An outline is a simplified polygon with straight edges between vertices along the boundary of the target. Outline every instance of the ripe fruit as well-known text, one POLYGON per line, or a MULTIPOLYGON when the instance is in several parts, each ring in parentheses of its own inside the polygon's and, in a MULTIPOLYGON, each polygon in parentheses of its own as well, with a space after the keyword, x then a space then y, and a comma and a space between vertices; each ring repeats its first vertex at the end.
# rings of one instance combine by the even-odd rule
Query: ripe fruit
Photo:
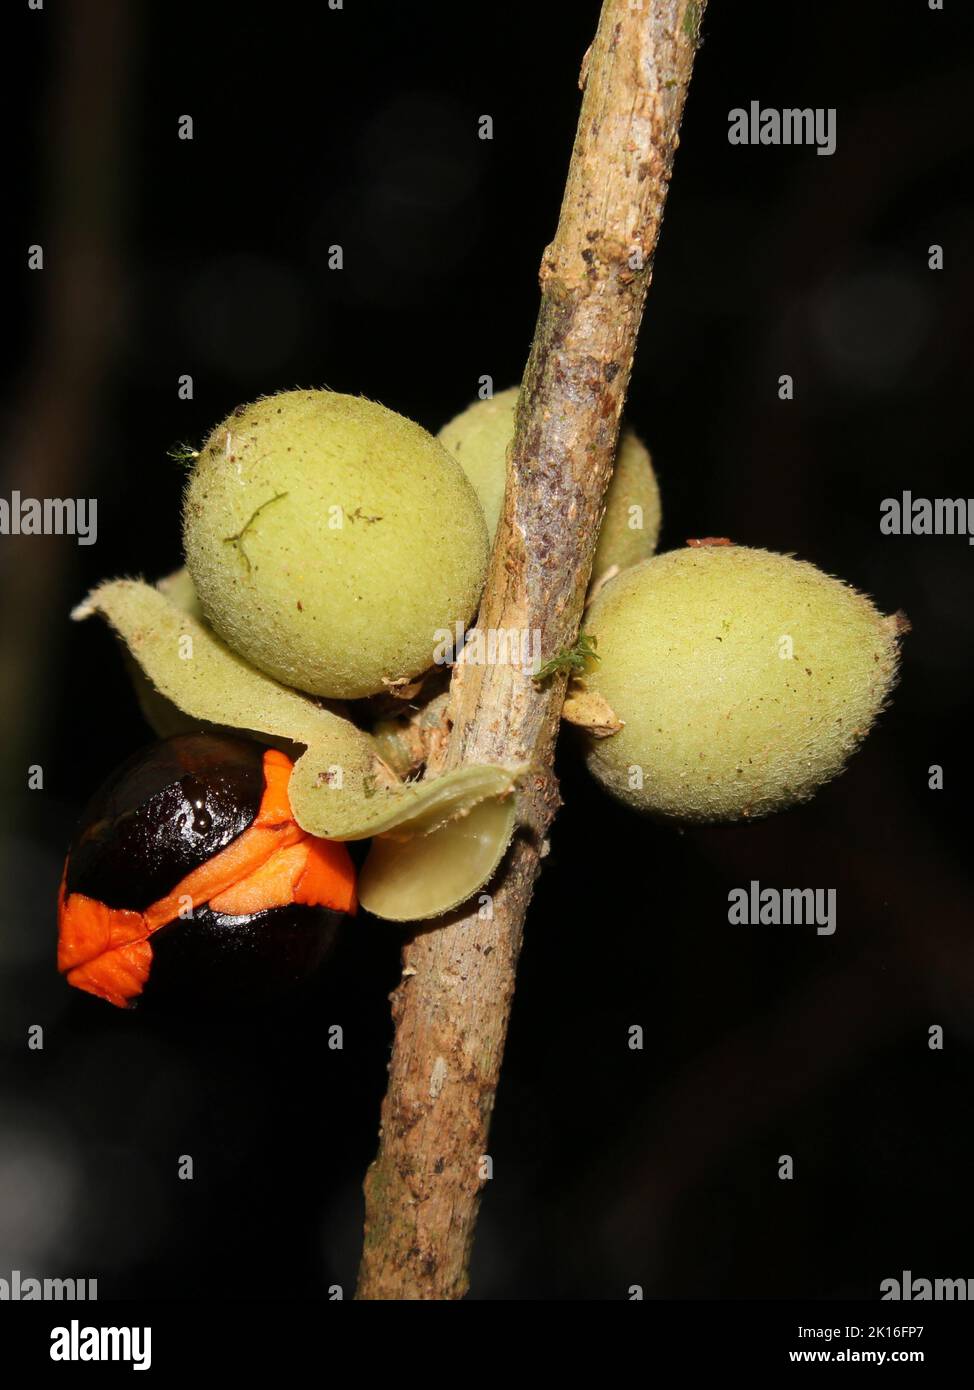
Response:
POLYGON ((596 639, 598 657, 584 677, 585 690, 602 696, 625 726, 607 739, 585 735, 587 766, 608 791, 638 809, 685 821, 717 821, 760 816, 808 799, 818 787, 839 773, 884 706, 895 680, 898 660, 897 619, 884 618, 866 597, 807 563, 767 551, 724 545, 666 552, 610 580, 589 608, 584 629, 596 639))
POLYGON ((199 619, 159 589, 139 581, 119 580, 99 585, 72 613, 77 621, 101 613, 125 644, 131 658, 160 700, 170 707, 166 719, 182 715, 192 732, 223 733, 232 728, 267 737, 298 756, 286 787, 293 819, 308 835, 332 841, 375 839, 361 871, 359 898, 366 909, 398 921, 445 914, 484 885, 496 869, 513 833, 515 816, 513 789, 527 767, 471 763, 416 781, 401 782, 381 757, 379 743, 350 720, 316 700, 279 684, 233 654, 199 619), (385 836, 397 842, 395 853, 387 851, 385 836))
MULTIPOLYGON (((593 567, 593 578, 597 578, 613 566, 625 568, 654 554, 661 525, 660 494, 650 455, 633 430, 624 428, 620 437, 613 475, 606 493, 606 506, 593 567)), ((486 517, 489 534, 492 540, 501 514, 506 480, 506 453, 514 433, 514 414, 520 387, 512 387, 487 400, 479 400, 441 428, 438 438, 466 472, 478 495, 486 517)))
POLYGON ((356 911, 355 872, 346 846, 306 835, 294 821, 286 792, 292 764, 282 753, 246 740, 222 735, 176 735, 134 755, 106 782, 87 806, 67 859, 59 899, 58 967, 72 985, 125 1008, 143 997, 152 1002, 251 1002, 297 982, 317 967, 332 947, 342 915, 356 911))
POLYGON ((198 458, 185 495, 184 541, 187 566, 207 622, 236 652, 278 681, 309 693, 339 699, 363 697, 383 690, 387 682, 417 675, 432 665, 437 631, 468 621, 478 602, 489 550, 481 507, 464 474, 439 444, 418 425, 373 402, 327 391, 291 391, 239 408, 214 430, 198 458))

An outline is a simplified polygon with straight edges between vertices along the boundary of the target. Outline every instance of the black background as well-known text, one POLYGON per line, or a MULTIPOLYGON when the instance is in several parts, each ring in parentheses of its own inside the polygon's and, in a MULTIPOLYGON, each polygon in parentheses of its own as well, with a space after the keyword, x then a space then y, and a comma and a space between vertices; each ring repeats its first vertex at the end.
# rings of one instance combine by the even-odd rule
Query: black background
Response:
MULTIPOLYGON (((972 553, 965 537, 881 537, 878 506, 885 496, 968 494, 972 24, 958 0, 788 5, 712 0, 694 78, 627 411, 653 450, 664 494, 664 549, 705 534, 800 554, 913 620, 896 702, 843 776, 805 807, 756 825, 681 832, 650 827, 602 797, 562 749, 564 808, 529 919, 472 1274, 473 1298, 623 1298, 635 1283, 650 1297, 876 1297, 886 1276, 974 1277, 969 1177, 974 1158, 968 797, 972 553), (750 882, 838 889, 838 932, 728 926, 727 891, 750 882), (729 146, 727 112, 749 104, 837 107, 838 150, 729 146), (794 375, 795 401, 778 400, 778 375, 794 375), (944 245, 945 270, 928 270, 930 244, 944 245), (944 766, 944 790, 928 790, 930 765, 944 766), (776 1177, 783 1153, 794 1156, 794 1181, 776 1177), (927 1048, 931 1025, 943 1025, 944 1051, 927 1048), (631 1025, 645 1029, 644 1051, 628 1049, 631 1025)), ((6 184, 10 190, 1 495, 98 497, 98 545, 83 549, 66 538, 1 538, 4 856, 0 964, 0 1271, 98 1278, 102 1297, 320 1296, 332 1283, 352 1292, 360 1238, 362 1173, 373 1153, 390 1035, 386 995, 397 979, 400 929, 362 917, 348 929, 334 966, 285 1009, 258 1018, 163 1025, 69 991, 54 971, 54 892, 74 818, 103 775, 147 738, 107 631, 68 623, 68 609, 103 576, 164 573, 179 564, 177 440, 195 443, 236 403, 295 384, 369 395, 435 429, 473 398, 483 373, 500 389, 518 380, 534 328, 539 257, 553 233, 578 110, 577 75, 598 5, 282 4, 47 2, 42 13, 9 7, 6 184), (26 271, 26 246, 44 244, 45 272, 26 271), (195 1181, 177 1181, 178 1155, 194 1156, 195 1181), (44 791, 26 791, 28 765, 43 765, 44 791), (41 1023, 45 1050, 27 1050, 27 1027, 41 1023), (176 138, 179 115, 194 116, 193 142, 176 138), (183 372, 194 375, 194 400, 176 398, 183 372), (493 116, 494 140, 476 138, 481 114, 493 116), (328 1050, 330 1025, 344 1027, 344 1050, 328 1050), (338 243, 345 269, 328 270, 328 246, 338 243)))

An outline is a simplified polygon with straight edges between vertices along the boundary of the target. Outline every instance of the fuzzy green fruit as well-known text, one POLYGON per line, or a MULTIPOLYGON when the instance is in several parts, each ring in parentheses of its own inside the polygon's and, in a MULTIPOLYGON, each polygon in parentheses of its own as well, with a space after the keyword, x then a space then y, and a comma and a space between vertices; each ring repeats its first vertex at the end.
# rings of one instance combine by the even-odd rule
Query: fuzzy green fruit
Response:
POLYGON ((593 579, 597 579, 614 567, 625 569, 652 556, 656 551, 661 525, 661 504, 659 487, 649 451, 631 428, 624 427, 620 436, 613 472, 606 494, 605 509, 592 570, 593 579))
POLYGON ((843 768, 885 704, 896 677, 898 661, 897 619, 883 617, 866 597, 807 563, 763 550, 717 545, 666 552, 610 580, 591 605, 583 627, 596 640, 598 657, 584 677, 585 691, 603 698, 625 727, 608 737, 585 736, 587 766, 607 790, 633 808, 684 821, 709 822, 761 816, 805 800, 843 768))
POLYGON ((280 682, 312 694, 339 699, 372 695, 391 682, 417 675, 432 665, 438 632, 468 621, 477 605, 486 569, 488 542, 481 508, 466 475, 422 427, 371 401, 326 391, 291 391, 239 408, 214 430, 197 460, 183 502, 185 561, 207 622, 238 654, 280 682))
MULTIPOLYGON (((662 523, 659 487, 648 451, 633 430, 625 428, 620 437, 613 474, 606 495, 606 509, 599 537, 592 574, 595 580, 614 566, 624 569, 654 554, 662 523)), ((491 540, 495 533, 502 509, 506 480, 506 454, 514 434, 514 415, 520 387, 513 387, 477 402, 443 426, 437 437, 464 469, 476 491, 484 511, 491 540)))

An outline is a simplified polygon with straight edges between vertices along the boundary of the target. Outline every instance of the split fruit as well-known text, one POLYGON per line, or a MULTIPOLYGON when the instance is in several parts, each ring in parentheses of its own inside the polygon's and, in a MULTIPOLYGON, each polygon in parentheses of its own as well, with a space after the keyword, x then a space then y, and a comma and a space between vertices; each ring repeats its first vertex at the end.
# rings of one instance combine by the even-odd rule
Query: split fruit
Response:
POLYGON ((162 1005, 247 1004, 274 996, 311 974, 330 952, 343 917, 356 911, 355 871, 346 846, 305 834, 292 818, 287 789, 292 765, 283 753, 234 736, 194 734, 174 736, 136 754, 116 771, 89 802, 67 858, 59 899, 58 968, 72 985, 123 1008, 144 1000, 162 1005))
POLYGON ((840 773, 886 703, 897 676, 899 618, 882 616, 867 597, 808 563, 763 550, 716 544, 667 552, 609 580, 590 606, 583 626, 598 646, 583 679, 584 691, 604 700, 624 727, 607 738, 585 734, 587 764, 596 779, 618 799, 638 810, 688 822, 728 821, 765 815, 809 799, 819 787, 840 773))

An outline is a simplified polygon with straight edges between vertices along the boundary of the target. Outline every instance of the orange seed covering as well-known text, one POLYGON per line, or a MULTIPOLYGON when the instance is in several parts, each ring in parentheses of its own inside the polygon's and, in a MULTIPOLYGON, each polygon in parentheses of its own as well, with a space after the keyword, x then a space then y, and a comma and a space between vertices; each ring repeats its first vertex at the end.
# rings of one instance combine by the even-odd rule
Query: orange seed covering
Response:
POLYGON ((258 813, 252 824, 221 851, 184 877, 171 891, 143 912, 113 908, 79 893, 65 894, 65 876, 59 894, 58 968, 71 984, 123 1008, 144 989, 152 962, 151 934, 202 903, 224 916, 248 915, 293 903, 326 907, 353 915, 357 907, 354 866, 345 844, 307 835, 292 818, 287 789, 293 763, 280 751, 268 748, 263 759, 265 787, 258 813))

